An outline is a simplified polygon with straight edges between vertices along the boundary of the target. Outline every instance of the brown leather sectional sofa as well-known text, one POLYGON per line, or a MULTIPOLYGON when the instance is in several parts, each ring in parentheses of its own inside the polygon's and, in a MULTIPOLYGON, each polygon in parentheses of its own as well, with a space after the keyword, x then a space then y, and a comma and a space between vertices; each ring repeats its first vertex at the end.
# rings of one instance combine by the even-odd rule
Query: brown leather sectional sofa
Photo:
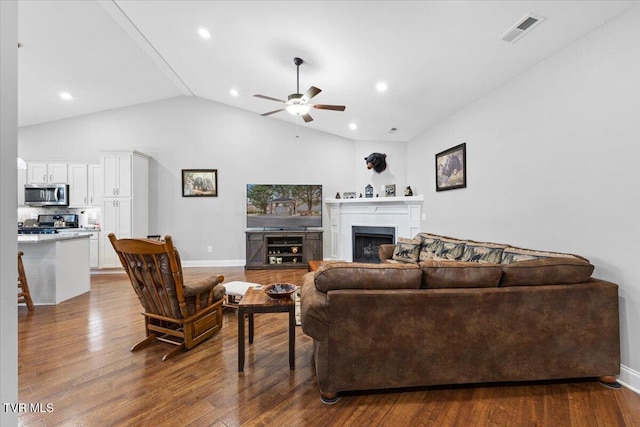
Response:
MULTIPOLYGON (((588 260, 575 255, 525 250, 504 245, 483 244, 487 247, 502 246, 500 257, 509 262, 484 262, 477 254, 486 254, 481 243, 458 240, 473 249, 469 255, 475 261, 463 261, 458 247, 456 259, 446 259, 447 253, 420 254, 415 262, 403 262, 374 264, 331 262, 304 276, 301 292, 301 315, 303 332, 313 338, 316 373, 322 400, 328 403, 336 401, 340 392, 436 385, 596 377, 613 384, 620 368, 618 285, 591 277, 593 267, 588 260), (514 251, 524 257, 513 257, 514 251)), ((381 247, 381 259, 388 261, 399 246, 381 247)))

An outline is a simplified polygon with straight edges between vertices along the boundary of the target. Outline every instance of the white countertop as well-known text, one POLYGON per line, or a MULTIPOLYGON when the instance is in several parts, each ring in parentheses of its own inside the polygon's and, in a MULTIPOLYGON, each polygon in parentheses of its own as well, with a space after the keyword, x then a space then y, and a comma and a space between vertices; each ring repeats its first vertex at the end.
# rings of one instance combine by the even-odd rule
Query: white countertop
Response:
POLYGON ((81 232, 66 232, 62 234, 34 234, 18 235, 17 238, 18 243, 34 243, 53 242, 58 241, 78 239, 85 238, 90 238, 89 233, 81 232))

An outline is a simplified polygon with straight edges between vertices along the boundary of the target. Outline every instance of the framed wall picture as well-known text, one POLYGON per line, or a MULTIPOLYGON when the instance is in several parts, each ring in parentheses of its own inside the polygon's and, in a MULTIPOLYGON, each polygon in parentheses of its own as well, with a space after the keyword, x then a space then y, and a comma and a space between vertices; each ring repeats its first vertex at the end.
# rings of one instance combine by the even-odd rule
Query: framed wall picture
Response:
POLYGON ((466 188, 466 142, 435 155, 436 167, 436 191, 442 191, 462 188, 466 188))
POLYGON ((388 197, 395 197, 396 195, 396 188, 395 184, 387 184, 389 185, 385 185, 385 196, 388 197))
POLYGON ((218 197, 217 178, 217 169, 182 169, 182 197, 218 197))
POLYGON ((343 192, 343 199, 355 199, 356 197, 356 192, 343 192))

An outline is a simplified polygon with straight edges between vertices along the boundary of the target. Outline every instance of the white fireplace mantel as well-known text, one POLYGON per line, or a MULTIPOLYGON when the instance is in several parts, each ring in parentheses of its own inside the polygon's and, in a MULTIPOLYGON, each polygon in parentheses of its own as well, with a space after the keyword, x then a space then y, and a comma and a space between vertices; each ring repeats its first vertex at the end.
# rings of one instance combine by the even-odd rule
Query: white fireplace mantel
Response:
POLYGON ((424 200, 423 196, 359 198, 353 199, 325 199, 329 214, 331 244, 330 249, 329 259, 339 259, 351 262, 353 258, 352 249, 352 227, 359 226, 391 227, 395 229, 395 237, 414 237, 420 231, 421 209, 424 200))

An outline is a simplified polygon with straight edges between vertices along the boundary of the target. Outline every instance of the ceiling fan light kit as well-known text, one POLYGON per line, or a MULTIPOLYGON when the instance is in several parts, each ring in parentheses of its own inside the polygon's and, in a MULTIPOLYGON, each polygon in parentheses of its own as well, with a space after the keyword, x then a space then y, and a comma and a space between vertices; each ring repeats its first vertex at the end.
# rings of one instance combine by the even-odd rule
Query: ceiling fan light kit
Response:
POLYGON ((286 107, 261 114, 263 116, 267 116, 278 112, 285 111, 293 115, 300 116, 308 123, 314 119, 308 114, 311 108, 338 111, 344 111, 347 107, 338 105, 314 104, 308 103, 311 99, 321 92, 319 88, 312 86, 303 94, 300 93, 299 86, 299 66, 305 62, 300 58, 295 56, 294 63, 297 68, 296 72, 297 76, 296 92, 287 96, 287 101, 280 99, 258 94, 253 95, 256 97, 287 104, 286 107))
POLYGON ((309 105, 297 103, 296 103, 289 105, 286 107, 286 111, 293 115, 300 115, 307 114, 310 110, 310 109, 309 105))

